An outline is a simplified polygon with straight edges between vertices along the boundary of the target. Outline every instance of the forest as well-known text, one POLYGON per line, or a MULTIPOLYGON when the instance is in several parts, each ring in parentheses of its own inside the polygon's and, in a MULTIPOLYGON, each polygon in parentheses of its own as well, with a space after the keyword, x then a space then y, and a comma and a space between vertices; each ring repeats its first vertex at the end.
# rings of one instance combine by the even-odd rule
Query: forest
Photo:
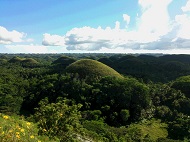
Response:
POLYGON ((68 54, 0 54, 0 142, 190 142, 190 55, 141 54, 112 54, 86 53, 68 54))

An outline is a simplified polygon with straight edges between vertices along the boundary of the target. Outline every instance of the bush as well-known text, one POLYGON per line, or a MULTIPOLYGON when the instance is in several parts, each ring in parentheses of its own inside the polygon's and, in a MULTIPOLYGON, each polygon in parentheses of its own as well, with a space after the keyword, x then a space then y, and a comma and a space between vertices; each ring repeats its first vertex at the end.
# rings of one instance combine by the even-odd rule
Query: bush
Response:
POLYGON ((39 103, 39 108, 36 108, 36 112, 34 116, 38 123, 39 130, 39 134, 44 135, 46 135, 53 139, 55 139, 57 138, 64 142, 67 141, 74 141, 79 136, 80 126, 79 118, 81 117, 80 112, 78 111, 81 107, 81 105, 69 105, 70 101, 65 99, 61 99, 59 98, 57 103, 53 103, 49 104, 48 101, 48 99, 46 98, 39 103))

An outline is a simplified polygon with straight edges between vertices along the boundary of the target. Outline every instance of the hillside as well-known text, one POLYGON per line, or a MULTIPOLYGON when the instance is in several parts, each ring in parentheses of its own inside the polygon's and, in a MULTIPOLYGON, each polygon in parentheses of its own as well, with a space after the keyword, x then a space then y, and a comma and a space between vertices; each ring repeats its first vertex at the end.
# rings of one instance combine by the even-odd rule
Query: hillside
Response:
POLYGON ((66 68, 66 72, 71 73, 75 73, 80 74, 78 75, 82 78, 88 77, 88 76, 92 78, 100 77, 109 76, 117 78, 122 78, 122 76, 120 74, 110 67, 98 61, 89 59, 82 59, 80 60, 75 62, 70 65, 66 68))

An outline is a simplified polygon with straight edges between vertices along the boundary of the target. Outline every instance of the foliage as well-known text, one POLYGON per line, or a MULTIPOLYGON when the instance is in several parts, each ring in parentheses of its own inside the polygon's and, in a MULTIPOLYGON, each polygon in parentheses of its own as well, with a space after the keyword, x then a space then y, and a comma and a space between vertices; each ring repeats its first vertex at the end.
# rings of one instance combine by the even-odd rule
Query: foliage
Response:
POLYGON ((115 134, 110 131, 109 126, 101 121, 84 121, 83 124, 84 128, 85 128, 92 133, 92 138, 93 136, 96 140, 97 138, 95 137, 97 137, 102 141, 108 142, 111 141, 117 141, 117 138, 115 134))
POLYGON ((178 116, 179 112, 183 113, 185 115, 189 115, 190 113, 189 111, 190 107, 190 99, 186 97, 183 93, 172 88, 169 85, 165 84, 154 84, 150 86, 151 90, 150 89, 153 104, 155 109, 155 116, 162 119, 163 120, 171 121, 175 120, 178 116))
POLYGON ((0 113, 0 141, 3 142, 42 142, 44 141, 49 142, 53 142, 53 140, 50 141, 48 137, 44 136, 40 136, 38 135, 38 131, 37 127, 34 123, 25 121, 22 117, 10 116, 0 113))
POLYGON ((88 110, 87 111, 83 111, 82 114, 82 118, 85 120, 94 120, 99 121, 97 120, 102 120, 101 116, 102 112, 99 110, 91 110, 93 111, 88 110))
POLYGON ((1 75, 0 82, 0 112, 7 113, 14 113, 18 114, 20 110, 21 105, 24 97, 26 93, 26 89, 28 88, 28 81, 24 79, 19 77, 18 73, 14 74, 14 68, 12 71, 13 73, 12 73, 6 68, 1 68, 0 77, 1 75))
POLYGON ((183 118, 179 118, 174 121, 169 123, 169 127, 168 130, 169 136, 170 138, 178 140, 179 138, 179 140, 183 140, 185 138, 190 139, 190 117, 188 116, 184 116, 183 118))
POLYGON ((129 117, 130 117, 129 110, 126 109, 122 109, 120 112, 121 118, 124 123, 128 121, 129 117))
POLYGON ((173 82, 172 87, 173 88, 177 89, 175 90, 180 90, 182 92, 186 95, 186 97, 190 98, 190 75, 186 76, 183 76, 178 78, 173 82))
POLYGON ((123 109, 129 110, 130 118, 129 116, 130 121, 134 121, 142 119, 142 111, 147 109, 149 107, 150 101, 149 90, 147 86, 143 84, 142 84, 136 80, 131 78, 121 79, 115 79, 110 77, 106 77, 99 80, 101 81, 95 84, 93 89, 99 90, 98 92, 96 91, 94 95, 95 100, 92 102, 95 107, 95 109, 99 109, 104 113, 102 114, 107 114, 106 117, 108 124, 111 124, 116 126, 126 124, 126 120, 122 119, 122 115, 119 113, 121 113, 123 109))
POLYGON ((46 98, 39 103, 39 108, 36 108, 35 119, 37 120, 39 129, 39 134, 48 136, 51 138, 58 138, 62 141, 71 141, 76 140, 77 136, 78 135, 79 135, 80 124, 79 120, 80 118, 80 114, 78 110, 81 106, 82 105, 69 105, 69 100, 63 100, 59 98, 59 100, 55 103, 48 104, 48 102, 47 98, 46 98))
POLYGON ((137 123, 132 124, 127 127, 121 127, 119 128, 111 127, 101 121, 85 121, 83 122, 83 126, 89 131, 94 132, 92 137, 97 137, 97 134, 99 138, 104 141, 123 142, 131 142, 135 141, 150 142, 154 142, 159 139, 162 138, 166 138, 168 134, 167 131, 167 125, 163 123, 160 122, 160 120, 151 120, 149 121, 141 121, 141 122, 137 124, 137 123))

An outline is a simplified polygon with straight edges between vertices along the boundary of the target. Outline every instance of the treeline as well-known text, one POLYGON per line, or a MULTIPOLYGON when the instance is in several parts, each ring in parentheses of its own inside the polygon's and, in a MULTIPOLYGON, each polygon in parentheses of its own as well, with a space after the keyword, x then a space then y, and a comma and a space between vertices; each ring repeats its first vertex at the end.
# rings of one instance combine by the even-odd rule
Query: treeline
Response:
POLYGON ((186 55, 174 55, 156 56, 142 55, 138 56, 126 55, 98 54, 68 54, 67 56, 53 55, 33 55, 25 57, 27 55, 2 55, 0 63, 0 113, 11 115, 15 114, 25 116, 25 118, 38 124, 39 128, 39 134, 46 135, 53 139, 57 138, 62 141, 72 141, 72 137, 79 141, 86 139, 93 141, 116 141, 120 142, 131 141, 153 141, 157 142, 180 141, 190 141, 190 76, 189 72, 190 56, 186 55), (123 78, 107 76, 95 77, 91 78, 91 73, 82 78, 80 74, 81 70, 78 70, 74 73, 67 72, 67 67, 76 61, 84 58, 95 59, 111 67, 124 76, 123 78))

